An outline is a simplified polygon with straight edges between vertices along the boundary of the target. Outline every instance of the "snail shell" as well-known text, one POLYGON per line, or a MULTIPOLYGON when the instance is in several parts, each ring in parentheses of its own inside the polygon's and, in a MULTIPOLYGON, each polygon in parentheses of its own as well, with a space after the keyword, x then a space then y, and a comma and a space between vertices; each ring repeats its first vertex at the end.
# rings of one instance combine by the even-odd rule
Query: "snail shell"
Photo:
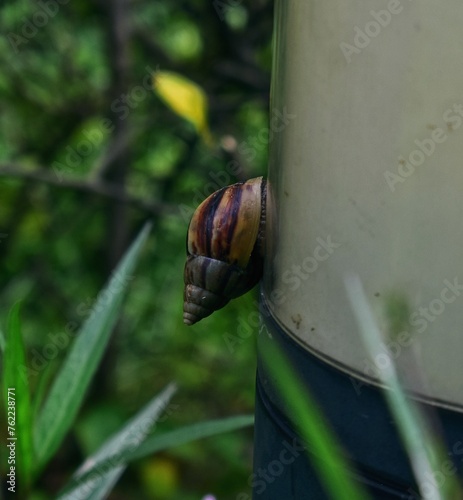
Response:
POLYGON ((191 325, 226 305, 230 300, 243 294, 255 286, 262 276, 263 268, 263 246, 265 227, 266 182, 261 176, 220 189, 204 200, 196 210, 190 222, 187 238, 187 259, 184 272, 184 324, 191 325))

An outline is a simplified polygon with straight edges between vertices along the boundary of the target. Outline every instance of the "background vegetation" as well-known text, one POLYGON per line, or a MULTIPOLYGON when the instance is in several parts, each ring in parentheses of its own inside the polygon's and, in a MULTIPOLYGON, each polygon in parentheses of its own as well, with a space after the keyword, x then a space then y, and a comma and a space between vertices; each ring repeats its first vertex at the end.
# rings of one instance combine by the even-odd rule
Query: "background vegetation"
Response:
MULTIPOLYGON (((124 422, 173 379, 180 388, 171 403, 171 410, 159 427, 166 430, 207 419, 253 412, 255 357, 253 335, 232 343, 237 337, 237 316, 248 318, 255 306, 256 292, 238 300, 193 328, 184 326, 181 315, 186 226, 193 209, 202 198, 223 185, 265 173, 268 136, 260 132, 267 128, 272 22, 271 0, 250 2, 190 0, 33 1, 19 0, 2 5, 0 49, 0 253, 0 324, 4 329, 7 312, 18 299, 22 299, 21 320, 27 348, 28 379, 33 393, 43 392, 63 361, 74 330, 90 315, 98 300, 98 294, 128 246, 147 219, 154 225, 131 282, 120 321, 73 429, 34 490, 34 498, 49 498, 64 485, 78 465, 124 422), (174 113, 151 91, 151 76, 156 70, 177 72, 200 85, 207 92, 212 145, 197 136, 194 127, 174 113)), ((252 431, 241 431, 179 447, 130 465, 110 498, 198 499, 209 492, 221 499, 231 499, 247 489, 252 457, 252 431)))

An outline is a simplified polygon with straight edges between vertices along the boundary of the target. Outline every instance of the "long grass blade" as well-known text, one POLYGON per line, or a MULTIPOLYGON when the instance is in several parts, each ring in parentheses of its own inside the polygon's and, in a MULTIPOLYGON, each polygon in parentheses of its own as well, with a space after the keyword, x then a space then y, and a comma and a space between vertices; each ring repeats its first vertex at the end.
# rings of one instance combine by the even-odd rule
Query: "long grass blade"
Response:
POLYGON ((5 348, 5 344, 6 342, 4 334, 1 328, 0 329, 0 353, 3 354, 5 348))
POLYGON ((160 451, 196 440, 237 430, 253 425, 254 419, 254 415, 242 415, 216 420, 208 421, 190 425, 158 436, 153 436, 148 439, 136 450, 127 455, 126 459, 130 461, 144 457, 160 451))
POLYGON ((288 415, 292 420, 305 444, 310 451, 308 455, 326 491, 333 500, 365 500, 369 498, 365 492, 353 479, 353 474, 349 472, 350 468, 341 448, 307 388, 303 386, 290 364, 273 343, 270 339, 262 351, 265 364, 272 372, 280 396, 284 401, 288 411, 288 415))
POLYGON ((18 472, 19 479, 18 484, 26 488, 32 478, 33 454, 30 395, 28 381, 25 375, 26 367, 25 349, 21 332, 20 315, 20 303, 16 302, 10 310, 7 321, 3 369, 3 391, 7 425, 7 435, 8 457, 13 456, 15 460, 15 467, 18 472))
POLYGON ((422 498, 426 500, 437 500, 462 498, 462 492, 455 478, 450 476, 442 483, 427 480, 434 477, 433 471, 441 470, 442 464, 448 463, 448 458, 443 452, 446 446, 431 431, 425 415, 419 406, 411 399, 407 397, 399 379, 393 359, 384 341, 380 330, 370 307, 361 282, 358 276, 349 275, 345 280, 348 297, 350 301, 359 326, 361 335, 370 357, 374 361, 378 355, 386 356, 386 361, 383 369, 379 370, 379 377, 385 386, 384 395, 408 454, 422 498))
POLYGON ((147 223, 129 249, 107 285, 95 302, 92 313, 83 325, 51 387, 50 391, 39 414, 35 428, 34 438, 38 464, 39 468, 43 467, 56 451, 72 424, 91 380, 101 359, 113 328, 117 320, 125 290, 129 282, 139 254, 143 244, 149 233, 150 227, 147 223))
MULTIPOLYGON (((132 448, 129 446, 120 449, 116 455, 110 456, 98 464, 94 464, 79 477, 79 481, 85 481, 97 473, 99 468, 106 470, 119 466, 121 464, 127 464, 135 460, 149 456, 157 452, 194 441, 200 439, 229 432, 247 427, 252 425, 255 418, 251 415, 245 415, 226 418, 225 419, 203 422, 191 425, 172 431, 158 435, 157 434, 150 436, 136 448, 132 448)), ((75 487, 77 481, 74 479, 67 487, 67 489, 75 487)))
POLYGON ((162 393, 157 396, 141 411, 133 418, 117 433, 105 442, 96 453, 89 457, 80 468, 75 475, 72 482, 58 498, 62 500, 71 500, 77 498, 84 498, 88 500, 99 500, 106 497, 125 469, 127 464, 123 459, 124 455, 137 449, 144 440, 169 403, 176 390, 175 384, 170 384, 162 393), (92 473, 88 474, 91 469, 92 473))

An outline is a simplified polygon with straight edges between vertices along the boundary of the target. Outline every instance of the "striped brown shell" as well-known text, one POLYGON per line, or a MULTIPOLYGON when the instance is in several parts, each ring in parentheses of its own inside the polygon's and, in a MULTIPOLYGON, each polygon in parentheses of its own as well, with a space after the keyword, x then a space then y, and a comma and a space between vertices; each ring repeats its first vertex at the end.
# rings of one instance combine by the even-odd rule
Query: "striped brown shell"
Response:
POLYGON ((263 266, 263 244, 265 225, 266 182, 261 176, 220 189, 204 200, 195 212, 190 222, 187 238, 187 259, 184 272, 184 324, 191 325, 226 305, 230 300, 243 294, 255 286, 262 276, 263 266))

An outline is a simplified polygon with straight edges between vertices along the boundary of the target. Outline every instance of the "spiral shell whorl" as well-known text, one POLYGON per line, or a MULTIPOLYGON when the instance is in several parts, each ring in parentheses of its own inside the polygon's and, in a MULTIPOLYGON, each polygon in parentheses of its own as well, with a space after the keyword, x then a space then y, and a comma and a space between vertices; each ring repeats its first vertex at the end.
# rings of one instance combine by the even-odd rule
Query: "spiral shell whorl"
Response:
POLYGON ((263 267, 262 253, 265 224, 265 182, 261 177, 223 188, 209 196, 197 209, 191 220, 188 232, 187 249, 188 255, 184 275, 185 286, 184 293, 184 323, 191 325, 226 305, 230 299, 238 297, 252 288, 261 278, 263 267))
POLYGON ((191 325, 197 322, 198 320, 206 317, 216 310, 224 306, 229 301, 222 297, 202 288, 192 284, 188 284, 185 286, 184 299, 184 311, 183 318, 186 325, 191 325))
POLYGON ((202 256, 188 256, 185 268, 184 315, 184 321, 188 324, 192 324, 203 318, 208 316, 214 311, 223 307, 239 292, 238 288, 242 289, 243 281, 244 271, 238 267, 217 260, 202 256))

